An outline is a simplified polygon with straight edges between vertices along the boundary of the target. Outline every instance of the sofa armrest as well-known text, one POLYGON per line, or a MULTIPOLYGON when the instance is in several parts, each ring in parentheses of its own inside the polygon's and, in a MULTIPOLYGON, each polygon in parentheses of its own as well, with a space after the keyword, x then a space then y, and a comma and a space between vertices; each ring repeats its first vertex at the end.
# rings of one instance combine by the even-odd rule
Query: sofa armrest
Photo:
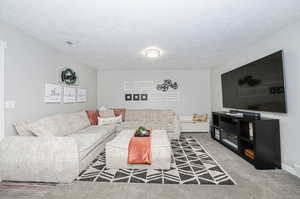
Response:
POLYGON ((178 116, 179 115, 175 115, 173 120, 172 123, 174 128, 174 132, 176 135, 177 136, 173 138, 179 139, 181 133, 181 129, 180 120, 178 116))
POLYGON ((3 138, 0 144, 0 176, 1 180, 16 181, 51 182, 64 183, 70 183, 79 175, 79 153, 78 146, 74 139, 69 137, 32 137, 11 136, 3 138))

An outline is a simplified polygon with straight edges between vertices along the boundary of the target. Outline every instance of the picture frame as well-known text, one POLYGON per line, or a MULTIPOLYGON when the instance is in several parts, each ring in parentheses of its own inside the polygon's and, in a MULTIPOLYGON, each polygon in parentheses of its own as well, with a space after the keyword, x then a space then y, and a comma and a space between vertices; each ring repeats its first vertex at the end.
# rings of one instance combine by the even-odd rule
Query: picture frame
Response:
POLYGON ((140 94, 133 94, 133 101, 139 101, 140 99, 140 94))
POLYGON ((77 88, 77 94, 76 101, 79 103, 87 102, 87 89, 79 88, 77 88))
POLYGON ((76 88, 70 87, 64 87, 64 93, 63 97, 64 103, 75 103, 76 101, 76 88))
POLYGON ((132 94, 125 94, 125 101, 132 101, 132 94))
POLYGON ((140 94, 140 100, 143 101, 147 101, 148 99, 148 94, 140 94))
POLYGON ((46 83, 45 86, 45 91, 44 102, 47 103, 61 103, 62 95, 62 87, 59 85, 54 84, 50 84, 46 83))

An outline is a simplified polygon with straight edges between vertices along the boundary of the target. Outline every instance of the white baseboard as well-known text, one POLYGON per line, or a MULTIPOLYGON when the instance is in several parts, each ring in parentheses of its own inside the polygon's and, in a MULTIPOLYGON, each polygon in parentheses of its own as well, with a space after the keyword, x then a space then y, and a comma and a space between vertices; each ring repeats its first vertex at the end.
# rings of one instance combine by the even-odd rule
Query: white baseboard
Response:
POLYGON ((292 166, 282 163, 282 169, 292 174, 293 175, 294 175, 300 178, 300 173, 298 172, 297 172, 296 168, 293 168, 292 166))

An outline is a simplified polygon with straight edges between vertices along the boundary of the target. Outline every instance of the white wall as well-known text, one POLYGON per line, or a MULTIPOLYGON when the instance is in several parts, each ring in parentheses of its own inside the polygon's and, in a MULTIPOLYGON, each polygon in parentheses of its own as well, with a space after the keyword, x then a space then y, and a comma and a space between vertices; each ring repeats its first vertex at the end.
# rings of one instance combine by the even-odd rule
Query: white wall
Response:
MULTIPOLYGON (((4 52, 7 44, 0 40, 0 141, 4 136, 4 52)), ((1 182, 1 178, 0 180, 1 182)))
POLYGON ((207 69, 200 70, 179 70, 145 71, 98 71, 98 106, 114 107, 137 108, 150 108, 173 109, 179 114, 192 114, 196 112, 199 113, 208 113, 210 110, 210 71, 207 69), (153 102, 149 101, 129 102, 125 102, 123 86, 124 81, 153 81, 159 80, 161 81, 167 78, 178 82, 179 87, 178 91, 180 94, 180 101, 174 102, 153 102))
POLYGON ((300 42, 300 23, 290 26, 259 43, 250 47, 245 48, 236 54, 236 58, 232 60, 228 63, 215 69, 211 72, 212 100, 212 109, 216 111, 222 110, 221 73, 223 73, 240 66, 282 49, 284 50, 284 59, 285 75, 286 91, 288 114, 267 113, 265 112, 261 114, 266 117, 279 118, 280 120, 281 142, 281 148, 283 167, 291 172, 295 173, 295 164, 300 165, 300 133, 299 129, 300 119, 299 113, 300 113, 300 42))
POLYGON ((55 50, 48 47, 39 41, 20 32, 20 31, 0 22, 0 40, 7 41, 7 47, 5 53, 5 100, 14 100, 16 103, 16 109, 6 109, 5 114, 5 135, 15 135, 15 130, 13 126, 13 123, 18 120, 34 120, 47 115, 62 112, 70 112, 85 109, 95 109, 97 105, 97 70, 91 68, 78 63, 72 58, 62 54, 55 50), (80 87, 88 89, 88 103, 64 104, 47 104, 43 103, 44 91, 44 86, 46 82, 51 83, 57 83, 59 76, 59 72, 61 68, 66 66, 71 67, 79 74, 80 87))

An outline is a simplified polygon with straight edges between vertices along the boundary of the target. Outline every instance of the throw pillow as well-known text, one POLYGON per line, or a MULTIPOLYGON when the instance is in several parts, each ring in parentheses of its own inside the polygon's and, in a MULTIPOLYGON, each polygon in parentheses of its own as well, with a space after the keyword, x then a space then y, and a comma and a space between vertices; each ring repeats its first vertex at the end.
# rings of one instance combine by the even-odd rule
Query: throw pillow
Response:
POLYGON ((117 117, 111 117, 103 118, 99 117, 98 120, 98 124, 99 126, 104 125, 113 124, 122 122, 122 117, 121 115, 117 117))
POLYGON ((99 112, 96 110, 88 110, 86 111, 91 125, 98 125, 98 120, 99 112))
POLYGON ((50 117, 46 117, 36 121, 30 124, 31 132, 32 130, 33 134, 39 137, 45 137, 54 136, 57 131, 58 133, 58 127, 54 120, 50 117))
POLYGON ((109 109, 107 108, 103 106, 102 105, 99 109, 100 111, 105 110, 109 109))
POLYGON ((105 110, 100 110, 99 113, 100 117, 103 118, 115 117, 114 111, 112 109, 109 109, 105 110))
POLYGON ((21 136, 33 136, 35 135, 31 132, 30 125, 30 121, 26 120, 24 121, 17 121, 14 125, 18 134, 21 136))
POLYGON ((115 116, 120 116, 121 114, 122 118, 122 121, 125 121, 125 109, 120 109, 122 108, 118 109, 113 109, 114 111, 115 116))
POLYGON ((207 122, 208 116, 207 114, 202 115, 198 114, 194 114, 193 117, 193 121, 198 121, 207 122))
POLYGON ((78 131, 88 127, 91 125, 87 114, 86 111, 78 111, 80 112, 70 113, 69 113, 66 119, 67 124, 73 133, 79 132, 78 131))

